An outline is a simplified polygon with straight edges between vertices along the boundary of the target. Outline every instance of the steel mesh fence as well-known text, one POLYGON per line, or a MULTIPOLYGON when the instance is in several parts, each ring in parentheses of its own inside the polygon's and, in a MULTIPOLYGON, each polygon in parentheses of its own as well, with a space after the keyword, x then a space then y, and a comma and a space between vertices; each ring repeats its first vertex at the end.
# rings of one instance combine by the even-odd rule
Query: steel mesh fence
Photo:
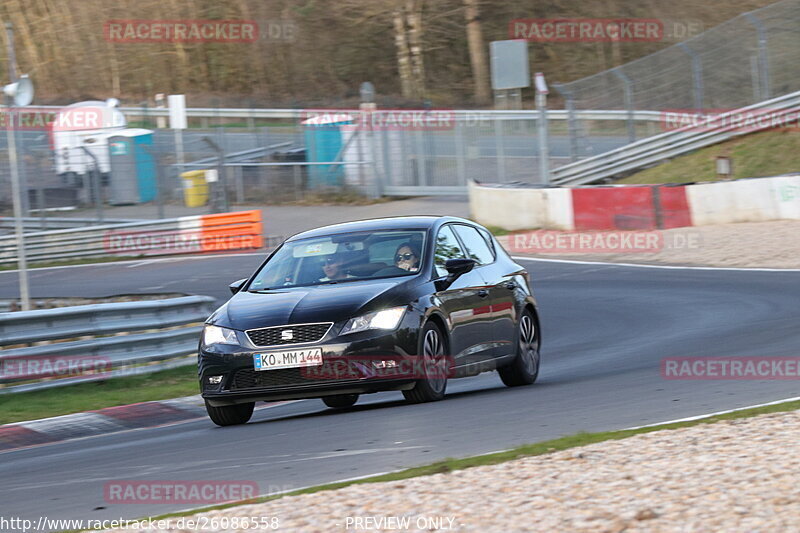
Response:
MULTIPOLYGON (((711 110, 734 109, 800 90, 800 70, 796 69, 800 46, 800 0, 784 0, 777 3, 739 16, 687 40, 612 69, 572 82, 554 85, 566 100, 566 107, 571 110, 606 109, 631 110, 711 110)), ((584 140, 586 126, 574 118, 573 129, 577 137, 575 158, 593 154, 584 140)), ((630 141, 639 136, 630 128, 629 133, 630 141)))

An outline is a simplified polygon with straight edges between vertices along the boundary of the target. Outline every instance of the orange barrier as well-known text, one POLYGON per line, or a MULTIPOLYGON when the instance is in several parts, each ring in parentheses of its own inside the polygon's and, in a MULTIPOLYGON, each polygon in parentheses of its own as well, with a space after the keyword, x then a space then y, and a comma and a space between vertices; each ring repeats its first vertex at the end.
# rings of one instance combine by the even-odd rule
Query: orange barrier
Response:
POLYGON ((201 216, 201 246, 203 252, 208 252, 245 249, 258 249, 264 247, 263 230, 260 209, 240 212, 226 213, 201 216))
POLYGON ((161 220, 151 226, 139 224, 135 228, 106 231, 103 238, 104 247, 107 254, 116 255, 165 255, 203 253, 264 248, 263 228, 260 210, 247 211, 207 215, 188 216, 170 220, 161 220))

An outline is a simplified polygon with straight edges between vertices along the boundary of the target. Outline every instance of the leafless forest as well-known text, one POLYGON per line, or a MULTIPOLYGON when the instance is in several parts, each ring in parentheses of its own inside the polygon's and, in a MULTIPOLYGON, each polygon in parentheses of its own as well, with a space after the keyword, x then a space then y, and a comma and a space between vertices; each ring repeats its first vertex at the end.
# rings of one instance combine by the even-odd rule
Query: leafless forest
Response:
MULTIPOLYGON (((769 4, 770 0, 513 0, 4 0, 0 6, 0 20, 14 23, 19 69, 35 78, 38 103, 65 103, 79 99, 117 97, 130 104, 151 100, 155 93, 186 93, 193 105, 274 106, 348 104, 357 101, 359 83, 369 80, 375 84, 381 104, 402 105, 428 100, 437 105, 486 105, 489 95, 488 42, 508 38, 509 21, 517 18, 592 17, 641 17, 666 19, 708 28, 742 12, 769 4), (258 22, 261 35, 255 43, 114 43, 104 37, 104 23, 121 19, 171 20, 242 19, 258 22), (281 35, 278 26, 283 20, 293 25, 291 35, 281 35)), ((543 71, 551 81, 569 81, 641 56, 672 43, 552 43, 531 45, 532 71, 543 71)), ((5 38, 3 34, 2 73, 6 79, 5 38)))

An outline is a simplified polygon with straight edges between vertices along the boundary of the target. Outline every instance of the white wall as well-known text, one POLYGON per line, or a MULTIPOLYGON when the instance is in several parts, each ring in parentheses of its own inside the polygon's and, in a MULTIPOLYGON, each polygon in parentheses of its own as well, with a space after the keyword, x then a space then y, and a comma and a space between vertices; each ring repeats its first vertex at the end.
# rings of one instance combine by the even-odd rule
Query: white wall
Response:
POLYGON ((547 189, 486 187, 470 182, 469 188, 470 208, 472 218, 482 224, 512 230, 541 228, 567 230, 574 229, 571 189, 547 189))
POLYGON ((748 179, 724 182, 691 185, 686 187, 687 198, 694 226, 742 222, 754 222, 784 219, 800 219, 800 175, 783 177, 748 179))
MULTIPOLYGON (((787 219, 800 220, 800 175, 760 178, 690 185, 685 188, 693 226, 744 222, 752 222, 787 219)), ((475 220, 485 225, 494 226, 508 230, 539 229, 574 230, 574 217, 571 188, 540 189, 526 188, 508 188, 483 186, 470 182, 469 193, 471 215, 475 220)))

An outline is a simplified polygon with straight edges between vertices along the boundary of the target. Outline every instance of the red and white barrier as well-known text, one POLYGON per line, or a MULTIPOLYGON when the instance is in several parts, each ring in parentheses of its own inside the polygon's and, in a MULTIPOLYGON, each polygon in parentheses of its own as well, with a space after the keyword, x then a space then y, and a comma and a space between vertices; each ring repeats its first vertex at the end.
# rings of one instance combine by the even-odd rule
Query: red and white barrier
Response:
POLYGON ((689 185, 645 185, 583 187, 568 189, 547 189, 496 187, 474 184, 469 187, 471 213, 474 219, 486 225, 512 230, 536 228, 566 230, 651 230, 703 225, 788 219, 800 220, 800 175, 768 178, 760 178, 689 185))

